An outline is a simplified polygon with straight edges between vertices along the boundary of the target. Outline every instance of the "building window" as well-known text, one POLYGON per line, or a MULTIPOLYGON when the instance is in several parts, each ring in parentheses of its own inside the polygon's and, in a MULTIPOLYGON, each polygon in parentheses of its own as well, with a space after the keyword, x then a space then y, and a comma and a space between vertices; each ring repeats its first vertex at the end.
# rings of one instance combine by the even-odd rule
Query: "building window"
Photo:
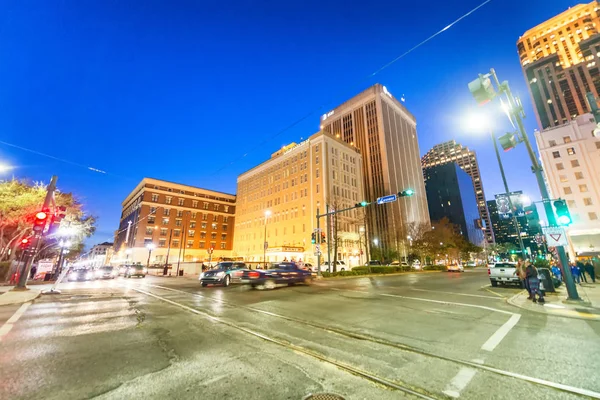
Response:
POLYGON ((588 192, 588 189, 586 184, 582 184, 578 186, 580 187, 579 188, 580 192, 585 193, 583 192, 588 192))
POLYGON ((205 242, 199 242, 199 248, 205 248, 205 242))
POLYGON ((218 221, 218 215, 214 214, 216 215, 213 215, 213 221, 216 221, 214 222, 218 221))
POLYGON ((217 227, 217 223, 213 223, 212 222, 211 227, 213 230, 217 230, 218 229, 217 227))
POLYGON ((571 141, 572 141, 570 136, 567 136, 563 137, 563 139, 565 144, 567 143, 571 143, 571 141))
POLYGON ((600 149, 600 141, 596 141, 598 142, 595 142, 596 148, 599 149, 600 149))
POLYGON ((203 208, 206 210, 208 210, 209 206, 209 203, 205 202, 203 204, 203 208))
POLYGON ((152 194, 151 199, 152 202, 158 202, 159 200, 159 195, 157 194, 152 194))
POLYGON ((320 187, 318 183, 316 186, 316 193, 319 193, 320 191, 320 187))
POLYGON ((202 218, 202 220, 206 221, 208 218, 208 214, 203 213, 202 218))
POLYGON ((560 158, 560 152, 558 151, 554 151, 553 153, 552 151, 553 158, 560 158))
POLYGON ((229 217, 225 216, 223 218, 223 223, 227 223, 228 222, 228 218, 229 217))
POLYGON ((177 210, 176 216, 178 217, 182 217, 183 215, 183 211, 181 210, 177 210))
POLYGON ((589 219, 592 220, 597 220, 598 218, 597 213, 595 212, 589 212, 588 215, 589 219))
POLYGON ((564 192, 565 195, 572 194, 572 191, 570 187, 565 187, 563 188, 564 192))
POLYGON ((563 163, 557 163, 556 166, 557 170, 564 170, 564 166, 563 163))
POLYGON ((225 249, 226 248, 226 244, 225 242, 221 242, 220 247, 221 249, 225 249))
POLYGON ((182 222, 182 220, 178 219, 176 219, 175 225, 177 226, 181 226, 182 222))
POLYGON ((593 203, 591 198, 585 198, 583 199, 584 201, 584 205, 587 206, 591 206, 593 203))
POLYGON ((583 175, 583 173, 578 171, 579 172, 575 172, 575 178, 578 180, 580 180, 584 178, 583 175))
POLYGON ((227 231, 228 227, 228 225, 222 225, 222 229, 223 231, 227 231))
POLYGON ((166 196, 165 204, 171 204, 172 202, 172 197, 170 196, 166 196))
POLYGON ((224 233, 222 234, 221 235, 221 240, 225 240, 227 239, 227 235, 224 233))
POLYGON ((191 218, 194 219, 196 219, 197 215, 197 214, 196 212, 192 212, 191 214, 191 218))
POLYGON ((178 200, 178 205, 180 206, 184 206, 185 200, 186 199, 181 198, 179 199, 178 200))
POLYGON ((200 234, 200 238, 203 239, 207 238, 206 237, 206 232, 201 232, 200 234))
POLYGON ((170 209, 168 208, 164 208, 163 213, 164 215, 169 216, 170 214, 170 209))
POLYGON ((320 170, 318 169, 316 169, 316 178, 319 178, 320 176, 320 170))
POLYGON ((146 227, 146 235, 152 235, 153 233, 153 228, 151 227, 146 227))
POLYGON ((160 236, 166 236, 167 234, 167 228, 161 228, 160 231, 160 236))
POLYGON ((224 206, 224 212, 228 212, 229 208, 229 206, 225 205, 224 206))
POLYGON ((315 164, 319 164, 319 156, 316 156, 315 159, 315 164))
POLYGON ((195 228, 196 226, 196 222, 192 221, 189 226, 191 228, 195 228))
POLYGON ((221 205, 218 204, 214 204, 214 210, 217 211, 219 210, 219 206, 221 205))
POLYGON ((566 175, 559 175, 560 182, 567 182, 568 180, 566 175))
POLYGON ((574 167, 579 167, 580 165, 578 160, 571 160, 571 166, 574 167))
POLYGON ((195 230, 188 230, 188 237, 194 237, 195 233, 195 230))
POLYGON ((155 217, 153 216, 149 216, 147 219, 147 223, 150 224, 155 224, 155 217))
POLYGON ((188 240, 187 243, 187 248, 192 248, 193 246, 193 240, 188 240))
POLYGON ((217 234, 215 233, 217 232, 212 232, 211 235, 211 239, 216 239, 217 234))
POLYGON ((206 229, 207 225, 207 224, 206 222, 202 222, 201 224, 201 228, 204 229, 206 229))
POLYGON ((175 237, 179 237, 180 235, 180 230, 174 230, 173 233, 174 233, 173 236, 175 237))
POLYGON ((551 147, 555 147, 557 144, 555 140, 549 140, 549 146, 551 147))
POLYGON ((179 240, 173 240, 172 245, 172 247, 177 247, 175 248, 179 247, 179 240))
POLYGON ((197 208, 198 206, 198 202, 197 200, 193 200, 192 202, 192 206, 193 208, 197 208))
POLYGON ((168 225, 169 223, 169 219, 167 218, 163 218, 162 221, 162 225, 168 225))
POLYGON ((164 239, 159 239, 159 247, 163 248, 166 247, 166 240, 164 239))
POLYGON ((568 155, 575 155, 576 153, 573 147, 569 148, 567 148, 567 151, 568 155))
POLYGON ((211 249, 215 249, 216 247, 216 242, 210 242, 210 245, 211 249))

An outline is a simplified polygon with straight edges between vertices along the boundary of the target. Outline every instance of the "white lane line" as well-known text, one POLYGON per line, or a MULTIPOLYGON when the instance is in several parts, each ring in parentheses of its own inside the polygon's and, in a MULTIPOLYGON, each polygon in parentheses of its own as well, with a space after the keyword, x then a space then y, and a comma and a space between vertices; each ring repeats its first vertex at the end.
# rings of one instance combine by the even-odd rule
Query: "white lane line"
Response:
MULTIPOLYGON (((440 304, 456 305, 466 307, 477 308, 495 312, 497 312, 513 316, 514 315, 520 315, 515 313, 494 308, 490 307, 471 304, 445 301, 436 300, 420 298, 407 296, 403 296, 390 294, 385 294, 383 293, 378 295, 382 296, 400 298, 420 301, 429 302, 440 304)), ((360 292, 367 293, 362 291, 360 292)))
POLYGON ((480 349, 487 351, 493 351, 497 346, 510 331, 518 322, 521 316, 520 314, 513 314, 510 319, 495 332, 483 345, 480 349))
POLYGON ((449 383, 443 393, 453 398, 457 398, 460 397, 460 393, 469 383, 473 378, 477 372, 475 369, 470 368, 466 367, 462 367, 457 374, 449 383))
POLYGON ((2 341, 3 337, 7 335, 11 330, 15 324, 31 304, 31 301, 26 303, 22 304, 18 310, 0 327, 0 341, 2 341))
POLYGON ((414 288, 410 288, 410 290, 417 291, 427 292, 438 293, 454 295, 461 296, 476 297, 481 298, 485 298, 497 300, 501 300, 501 299, 495 296, 478 295, 474 294, 461 293, 451 292, 441 291, 422 289, 414 288))

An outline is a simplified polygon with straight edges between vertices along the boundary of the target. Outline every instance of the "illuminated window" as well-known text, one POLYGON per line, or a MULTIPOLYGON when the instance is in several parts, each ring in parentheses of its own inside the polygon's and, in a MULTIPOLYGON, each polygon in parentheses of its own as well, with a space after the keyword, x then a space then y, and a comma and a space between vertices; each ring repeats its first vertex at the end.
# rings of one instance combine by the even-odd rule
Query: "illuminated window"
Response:
POLYGON ((579 167, 580 165, 578 160, 571 160, 571 166, 574 167, 579 167))
POLYGON ((585 206, 589 206, 593 205, 592 199, 590 198, 584 198, 583 201, 584 199, 584 204, 585 206))
POLYGON ((597 220, 598 218, 597 213, 595 212, 589 212, 588 215, 589 219, 592 220, 597 220))
POLYGON ((588 188, 586 184, 582 184, 578 186, 580 187, 579 188, 580 192, 585 193, 583 192, 588 192, 588 188))
POLYGON ((557 163, 556 166, 557 170, 564 170, 564 165, 561 163, 557 163))
POLYGON ((575 172, 575 178, 578 180, 580 180, 584 178, 583 175, 583 173, 581 172, 575 172))
POLYGON ((569 187, 563 187, 564 193, 565 195, 572 194, 572 189, 569 187))
POLYGON ((568 180, 567 176, 565 175, 559 175, 560 182, 567 182, 568 180))
POLYGON ((569 148, 567 148, 567 151, 568 155, 575 155, 576 153, 573 147, 569 148))
POLYGON ((171 204, 172 202, 172 198, 171 196, 167 196, 165 200, 166 205, 167 204, 171 204))
POLYGON ((560 158, 560 152, 558 151, 554 151, 553 153, 552 151, 553 158, 560 158))

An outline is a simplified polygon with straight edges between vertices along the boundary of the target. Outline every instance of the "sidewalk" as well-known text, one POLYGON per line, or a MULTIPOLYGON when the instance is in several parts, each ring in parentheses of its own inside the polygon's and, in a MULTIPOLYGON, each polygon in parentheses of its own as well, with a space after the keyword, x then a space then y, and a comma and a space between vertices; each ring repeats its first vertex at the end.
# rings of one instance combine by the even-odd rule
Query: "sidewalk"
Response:
POLYGON ((556 289, 556 293, 547 293, 545 297, 546 303, 542 305, 535 303, 527 299, 528 295, 525 290, 518 294, 508 299, 509 304, 534 312, 543 313, 550 315, 600 321, 600 282, 594 283, 585 283, 576 286, 581 302, 574 302, 567 299, 567 294, 566 287, 563 285, 556 289))
POLYGON ((26 290, 22 291, 16 291, 12 290, 12 286, 4 286, 0 288, 0 306, 14 304, 18 304, 28 302, 33 300, 41 294, 41 290, 33 289, 26 290))

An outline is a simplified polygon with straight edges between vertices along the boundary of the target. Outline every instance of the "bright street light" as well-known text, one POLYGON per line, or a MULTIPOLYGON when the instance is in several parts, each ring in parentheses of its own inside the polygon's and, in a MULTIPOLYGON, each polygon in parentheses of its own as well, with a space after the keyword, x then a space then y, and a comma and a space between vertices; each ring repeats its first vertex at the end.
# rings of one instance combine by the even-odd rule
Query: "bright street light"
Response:
POLYGON ((9 171, 13 169, 14 169, 14 167, 7 164, 1 163, 0 164, 0 173, 8 172, 9 171))
POLYGON ((151 251, 156 248, 156 245, 153 243, 148 243, 147 245, 146 243, 146 248, 151 251))
POLYGON ((271 211, 269 210, 265 210, 264 213, 265 217, 269 217, 271 215, 271 211))

